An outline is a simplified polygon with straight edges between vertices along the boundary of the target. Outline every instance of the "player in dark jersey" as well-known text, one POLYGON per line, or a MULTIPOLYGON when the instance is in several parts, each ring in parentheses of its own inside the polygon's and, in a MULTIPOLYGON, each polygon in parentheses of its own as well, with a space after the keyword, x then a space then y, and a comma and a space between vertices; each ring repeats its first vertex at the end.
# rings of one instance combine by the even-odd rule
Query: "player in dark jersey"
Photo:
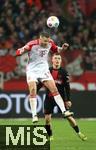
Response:
MULTIPOLYGON (((67 109, 69 110, 72 104, 70 96, 70 89, 69 76, 65 69, 62 68, 61 65, 62 60, 60 55, 59 53, 55 53, 54 55, 53 53, 52 60, 52 68, 51 66, 50 71, 52 75, 58 89, 58 90, 62 97, 64 101, 66 108, 67 109)), ((53 112, 53 107, 57 105, 55 101, 54 102, 54 97, 52 95, 49 90, 47 90, 46 95, 46 96, 44 104, 45 117, 46 127, 47 132, 50 138, 51 141, 53 137, 52 134, 51 119, 51 115, 53 112)), ((87 140, 87 137, 83 134, 81 133, 79 128, 73 116, 68 116, 67 119, 69 122, 71 126, 75 131, 80 138, 80 139, 85 140, 87 140)))

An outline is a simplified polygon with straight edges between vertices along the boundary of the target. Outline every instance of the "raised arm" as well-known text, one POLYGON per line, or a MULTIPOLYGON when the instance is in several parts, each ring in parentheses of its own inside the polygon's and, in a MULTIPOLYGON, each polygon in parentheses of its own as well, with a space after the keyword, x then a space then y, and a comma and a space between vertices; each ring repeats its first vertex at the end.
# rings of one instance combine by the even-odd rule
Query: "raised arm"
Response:
POLYGON ((21 48, 17 49, 16 52, 16 56, 20 56, 21 55, 25 52, 30 50, 30 46, 27 44, 21 48))
POLYGON ((58 52, 59 53, 63 50, 68 50, 66 49, 70 46, 69 45, 68 43, 64 43, 62 46, 62 47, 57 46, 53 41, 50 41, 50 42, 52 46, 51 45, 51 50, 53 53, 58 52))
POLYGON ((23 47, 16 50, 16 56, 20 56, 21 55, 25 52, 27 52, 31 50, 32 46, 37 45, 39 42, 38 38, 37 40, 33 40, 29 42, 24 46, 23 47))
POLYGON ((65 43, 61 46, 63 47, 59 47, 58 45, 58 50, 59 54, 62 50, 68 50, 66 49, 70 46, 69 45, 68 43, 65 43))

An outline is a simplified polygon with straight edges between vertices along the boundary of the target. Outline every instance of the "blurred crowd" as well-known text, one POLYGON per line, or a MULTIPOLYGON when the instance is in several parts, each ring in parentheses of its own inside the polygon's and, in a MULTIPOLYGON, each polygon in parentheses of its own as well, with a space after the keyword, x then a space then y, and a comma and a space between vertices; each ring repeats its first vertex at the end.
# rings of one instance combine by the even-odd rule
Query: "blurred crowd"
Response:
MULTIPOLYGON (((16 49, 20 47, 30 40, 36 38, 46 25, 46 19, 50 16, 55 14, 56 16, 58 13, 58 16, 60 20, 60 26, 58 29, 54 29, 54 35, 52 32, 52 39, 61 46, 64 41, 67 41, 70 45, 70 50, 77 49, 83 49, 86 53, 87 59, 90 51, 95 53, 96 49, 96 15, 95 13, 89 17, 84 17, 86 16, 81 15, 81 18, 77 17, 74 19, 70 21, 68 18, 68 20, 62 15, 61 17, 61 11, 59 14, 59 8, 57 5, 57 9, 53 9, 50 4, 50 1, 45 1, 41 0, 41 1, 38 0, 39 3, 36 4, 29 0, 12 0, 8 1, 4 0, 0 0, 0 49, 16 49), (43 1, 42 2, 42 3, 39 2, 43 1)), ((87 62, 91 60, 85 59, 87 62)), ((85 64, 87 64, 86 61, 85 64)))

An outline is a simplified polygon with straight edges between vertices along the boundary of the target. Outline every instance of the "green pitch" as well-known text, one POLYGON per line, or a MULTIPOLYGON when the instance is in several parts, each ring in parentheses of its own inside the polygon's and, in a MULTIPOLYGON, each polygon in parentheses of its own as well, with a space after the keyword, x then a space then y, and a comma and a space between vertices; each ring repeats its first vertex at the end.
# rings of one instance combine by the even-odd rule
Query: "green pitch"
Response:
MULTIPOLYGON (((77 120, 77 122, 79 126, 80 127, 82 132, 88 137, 88 140, 86 141, 81 141, 73 130, 69 125, 69 124, 66 120, 60 119, 53 119, 52 122, 53 126, 54 140, 55 141, 51 141, 51 150, 96 150, 96 122, 95 120, 91 121, 93 120, 77 120)), ((31 125, 32 123, 31 124, 31 119, 0 119, 0 125, 31 125)), ((39 124, 44 124, 44 120, 42 119, 38 119, 40 120, 39 124)))

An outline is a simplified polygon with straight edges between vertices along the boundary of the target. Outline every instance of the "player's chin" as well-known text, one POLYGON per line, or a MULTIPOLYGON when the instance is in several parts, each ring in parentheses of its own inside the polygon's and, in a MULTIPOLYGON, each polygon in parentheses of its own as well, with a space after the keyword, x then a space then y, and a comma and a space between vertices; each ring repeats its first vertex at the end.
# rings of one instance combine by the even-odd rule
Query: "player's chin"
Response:
POLYGON ((61 63, 57 62, 56 61, 56 65, 59 65, 61 63))

